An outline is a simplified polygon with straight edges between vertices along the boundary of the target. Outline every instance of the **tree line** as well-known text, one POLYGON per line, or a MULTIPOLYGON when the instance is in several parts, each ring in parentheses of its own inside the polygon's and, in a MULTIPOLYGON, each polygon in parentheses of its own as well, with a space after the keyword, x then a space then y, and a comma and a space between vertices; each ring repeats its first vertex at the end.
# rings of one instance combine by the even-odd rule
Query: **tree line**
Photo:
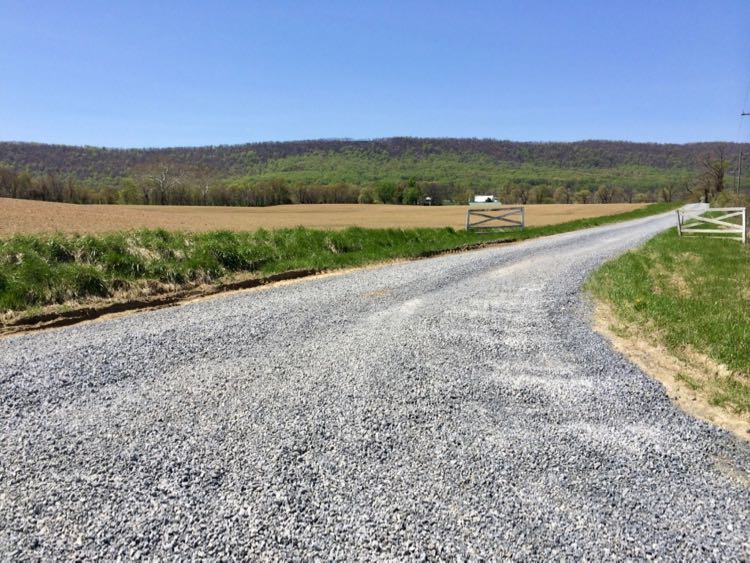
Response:
MULTIPOLYGON (((410 180, 398 182, 383 181, 372 185, 361 186, 347 183, 321 184, 296 184, 280 178, 251 182, 211 179, 185 175, 167 168, 139 176, 127 177, 116 183, 93 188, 72 177, 62 177, 51 174, 33 176, 24 171, 18 172, 6 167, 0 167, 0 197, 6 197, 65 203, 92 204, 260 206, 300 203, 306 204, 335 203, 377 203, 421 205, 463 204, 470 200, 477 191, 470 188, 441 183, 410 180)), ((627 187, 603 185, 591 189, 578 187, 573 181, 560 186, 517 181, 500 187, 492 193, 504 203, 523 204, 562 203, 604 203, 670 201, 689 195, 686 190, 674 185, 643 193, 627 187)))
MULTIPOLYGON (((106 178, 95 182, 80 180, 74 174, 62 175, 51 173, 34 174, 7 166, 0 166, 0 197, 20 198, 54 202, 115 204, 174 205, 265 206, 296 203, 356 203, 425 204, 436 205, 468 202, 474 194, 487 192, 487 179, 484 183, 428 181, 416 178, 364 182, 319 182, 283 177, 223 176, 204 165, 184 165, 168 159, 161 159, 152 163, 135 166, 123 178, 106 178)), ((730 165, 725 148, 719 147, 716 151, 702 155, 690 176, 665 177, 647 186, 607 181, 597 182, 596 176, 567 179, 541 177, 513 179, 495 185, 490 192, 506 204, 656 202, 688 199, 708 201, 725 189, 730 165)))

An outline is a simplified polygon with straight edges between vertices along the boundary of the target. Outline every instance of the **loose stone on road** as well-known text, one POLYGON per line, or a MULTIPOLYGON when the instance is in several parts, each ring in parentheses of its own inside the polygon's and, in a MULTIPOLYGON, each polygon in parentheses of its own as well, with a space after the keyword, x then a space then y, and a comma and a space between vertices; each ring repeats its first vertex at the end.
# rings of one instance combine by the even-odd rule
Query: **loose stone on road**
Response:
POLYGON ((750 558, 750 488, 742 476, 750 472, 750 447, 675 409, 661 387, 612 350, 590 327, 591 306, 579 288, 587 275, 602 262, 672 225, 673 217, 660 216, 506 246, 377 268, 198 302, 186 306, 0 340, 0 559, 9 560, 175 558, 348 560, 357 559, 640 558, 740 560, 750 558))

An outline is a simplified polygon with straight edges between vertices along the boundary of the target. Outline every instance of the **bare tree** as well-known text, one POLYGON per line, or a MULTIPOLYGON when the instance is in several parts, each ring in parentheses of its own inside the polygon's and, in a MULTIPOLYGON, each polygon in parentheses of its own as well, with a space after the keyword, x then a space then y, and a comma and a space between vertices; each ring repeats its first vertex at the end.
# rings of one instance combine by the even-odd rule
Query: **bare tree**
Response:
POLYGON ((200 199, 199 203, 204 206, 208 205, 208 197, 212 186, 217 182, 217 174, 207 166, 203 164, 199 164, 190 168, 187 173, 188 181, 193 187, 200 199))
POLYGON ((612 190, 609 186, 601 185, 594 194, 596 199, 600 203, 611 203, 612 199, 612 190))
POLYGON ((514 202, 525 205, 528 203, 530 194, 530 187, 524 183, 520 183, 511 190, 511 196, 514 202))
POLYGON ((724 187, 725 177, 728 167, 729 162, 725 157, 725 146, 718 146, 716 159, 710 152, 702 156, 700 162, 700 167, 702 171, 698 179, 698 188, 703 192, 703 200, 706 202, 710 201, 711 197, 723 191, 724 187))
POLYGON ((570 203, 571 196, 569 190, 565 187, 561 186, 556 189, 554 193, 553 198, 556 203, 562 204, 566 204, 570 203))
POLYGON ((610 203, 621 203, 626 201, 626 194, 623 188, 617 186, 612 188, 611 187, 611 192, 610 203))
POLYGON ((660 197, 663 202, 671 202, 673 198, 675 187, 673 183, 669 183, 661 187, 660 197))
POLYGON ((541 186, 535 186, 529 190, 528 201, 535 204, 542 204, 546 196, 546 191, 545 187, 541 186))
POLYGON ((171 162, 164 160, 160 160, 143 167, 138 175, 145 204, 154 203, 165 205, 169 203, 174 193, 182 183, 182 175, 180 170, 171 162))

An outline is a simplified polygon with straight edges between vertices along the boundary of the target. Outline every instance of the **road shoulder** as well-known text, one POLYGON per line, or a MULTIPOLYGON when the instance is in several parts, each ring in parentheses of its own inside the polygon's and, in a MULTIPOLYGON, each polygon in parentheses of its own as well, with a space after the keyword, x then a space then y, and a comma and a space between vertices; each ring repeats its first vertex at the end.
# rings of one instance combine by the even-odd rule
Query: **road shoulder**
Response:
POLYGON ((641 331, 617 318, 609 305, 600 300, 596 300, 593 319, 595 330, 607 339, 613 348, 637 366, 645 373, 662 384, 673 403, 690 415, 730 432, 740 439, 750 442, 750 417, 732 413, 720 407, 713 405, 692 387, 691 382, 705 380, 713 374, 724 375, 731 373, 728 369, 704 356, 692 355, 689 359, 676 357, 664 347, 647 338, 641 331))

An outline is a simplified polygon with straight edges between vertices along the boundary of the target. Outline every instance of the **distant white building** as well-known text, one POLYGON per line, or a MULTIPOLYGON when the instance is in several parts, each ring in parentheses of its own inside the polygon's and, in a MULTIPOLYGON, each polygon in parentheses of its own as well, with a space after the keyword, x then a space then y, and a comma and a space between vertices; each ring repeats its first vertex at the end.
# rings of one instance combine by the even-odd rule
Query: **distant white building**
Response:
POLYGON ((496 199, 494 195, 475 195, 472 202, 470 203, 499 203, 497 199, 496 199))

